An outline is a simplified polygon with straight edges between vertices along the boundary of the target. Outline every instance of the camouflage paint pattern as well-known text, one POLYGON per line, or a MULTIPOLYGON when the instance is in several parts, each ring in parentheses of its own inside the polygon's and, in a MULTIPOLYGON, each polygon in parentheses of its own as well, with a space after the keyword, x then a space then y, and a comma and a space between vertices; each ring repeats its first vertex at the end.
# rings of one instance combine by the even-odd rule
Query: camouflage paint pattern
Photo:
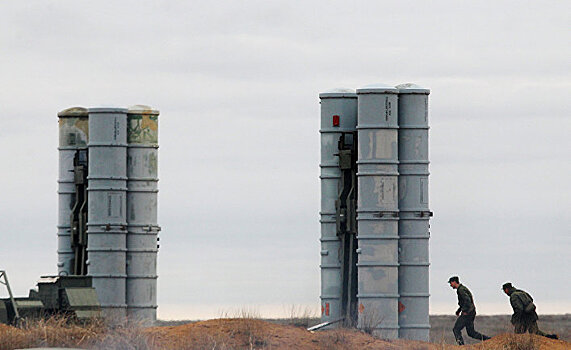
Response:
POLYGON ((136 144, 158 146, 158 111, 150 110, 138 110, 132 114, 128 114, 128 143, 132 144, 136 144))
POLYGON ((78 107, 72 107, 58 113, 59 121, 59 146, 62 147, 86 148, 89 138, 88 114, 86 108, 78 107))

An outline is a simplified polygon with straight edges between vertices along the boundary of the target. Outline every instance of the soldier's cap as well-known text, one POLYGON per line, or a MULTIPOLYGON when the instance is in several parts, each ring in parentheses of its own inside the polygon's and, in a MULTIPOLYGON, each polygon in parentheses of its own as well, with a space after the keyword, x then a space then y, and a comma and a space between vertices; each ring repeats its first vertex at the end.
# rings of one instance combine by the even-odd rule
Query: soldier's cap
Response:
POLYGON ((459 283, 459 277, 457 276, 453 276, 449 278, 448 283, 454 282, 459 283))
POLYGON ((509 282, 506 283, 502 285, 502 290, 508 289, 508 290, 513 288, 512 284, 509 282))

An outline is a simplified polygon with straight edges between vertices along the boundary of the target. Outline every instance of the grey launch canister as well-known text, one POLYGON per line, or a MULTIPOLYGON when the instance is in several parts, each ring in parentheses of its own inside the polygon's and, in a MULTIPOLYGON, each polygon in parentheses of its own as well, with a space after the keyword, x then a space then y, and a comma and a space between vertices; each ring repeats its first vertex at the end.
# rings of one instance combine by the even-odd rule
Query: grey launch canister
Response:
POLYGON ((129 321, 137 324, 150 325, 156 320, 157 298, 157 271, 158 233, 161 229, 157 224, 158 168, 158 118, 159 112, 146 106, 134 106, 129 109, 127 118, 128 124, 127 181, 127 221, 128 225, 127 242, 127 276, 126 291, 127 313, 129 321))
POLYGON ((64 110, 58 113, 59 121, 59 144, 58 148, 59 158, 58 193, 58 222, 57 226, 58 248, 58 275, 68 275, 72 273, 72 267, 74 256, 71 240, 71 229, 70 218, 73 207, 75 203, 74 164, 74 158, 77 150, 82 149, 87 149, 89 137, 88 126, 88 113, 86 108, 78 107, 73 107, 64 110))
POLYGON ((336 203, 341 175, 341 171, 339 167, 338 151, 338 142, 342 132, 352 132, 356 129, 357 117, 357 96, 353 89, 333 89, 319 94, 321 106, 321 124, 320 128, 321 148, 320 173, 321 191, 321 208, 320 212, 321 240, 321 322, 338 321, 342 316, 341 296, 342 290, 341 261, 339 254, 341 248, 336 228, 336 203))
POLYGON ((123 323, 126 316, 126 236, 127 222, 126 218, 127 166, 127 110, 122 108, 89 108, 89 139, 88 148, 89 152, 88 173, 88 245, 87 250, 88 254, 87 269, 88 275, 92 276, 93 286, 98 294, 103 316, 112 323, 123 323))
POLYGON ((399 127, 399 209, 400 213, 399 228, 399 292, 400 296, 399 333, 400 338, 415 340, 429 341, 429 219, 432 214, 429 210, 428 191, 429 162, 428 153, 428 97, 430 90, 411 84, 403 84, 396 87, 399 91, 398 113, 399 127))
POLYGON ((398 339, 398 210, 398 104, 397 89, 388 85, 376 84, 357 89, 358 101, 358 158, 357 162, 358 194, 357 214, 358 230, 358 260, 357 264, 358 278, 358 292, 359 328, 370 331, 375 335, 388 339, 398 339))

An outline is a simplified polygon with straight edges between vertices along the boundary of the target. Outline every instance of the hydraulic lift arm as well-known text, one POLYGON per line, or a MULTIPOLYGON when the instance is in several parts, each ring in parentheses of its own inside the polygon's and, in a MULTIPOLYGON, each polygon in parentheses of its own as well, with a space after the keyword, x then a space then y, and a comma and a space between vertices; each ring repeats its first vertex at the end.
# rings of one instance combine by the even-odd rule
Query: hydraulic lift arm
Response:
POLYGON ((2 284, 6 286, 12 306, 14 310, 15 316, 16 321, 20 319, 20 316, 17 305, 14 299, 8 279, 6 271, 2 270, 0 270, 0 284, 2 284))
POLYGON ((357 132, 343 132, 339 138, 338 147, 339 166, 342 172, 341 179, 338 190, 338 198, 336 201, 336 214, 337 234, 340 239, 340 246, 339 257, 341 265, 342 290, 341 299, 342 314, 348 326, 355 326, 357 317, 357 268, 356 270, 357 258, 356 252, 357 246, 356 195, 357 195, 356 161, 357 155, 357 132))
POLYGON ((88 197, 87 186, 87 171, 88 155, 87 150, 78 150, 75 155, 74 160, 74 165, 75 203, 72 209, 70 220, 71 224, 71 247, 74 252, 74 260, 71 275, 87 275, 87 269, 86 262, 87 256, 86 252, 87 246, 87 201, 88 197))

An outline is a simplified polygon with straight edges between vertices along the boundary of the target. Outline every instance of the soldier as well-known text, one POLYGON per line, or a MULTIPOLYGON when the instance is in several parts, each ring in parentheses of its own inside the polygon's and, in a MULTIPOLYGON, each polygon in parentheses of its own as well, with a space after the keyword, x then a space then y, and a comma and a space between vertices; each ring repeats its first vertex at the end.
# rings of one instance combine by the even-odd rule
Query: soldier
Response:
POLYGON ((457 319, 454 326, 453 331, 456 340, 459 345, 464 345, 464 342, 461 331, 465 327, 469 336, 475 339, 482 340, 490 339, 491 338, 476 331, 474 327, 474 322, 476 314, 476 310, 471 292, 464 285, 460 284, 458 276, 450 277, 448 282, 452 288, 457 290, 459 308, 456 312, 457 319))
POLYGON ((511 318, 511 322, 514 326, 514 332, 518 334, 522 334, 527 332, 547 337, 553 339, 558 339, 557 334, 547 334, 538 329, 537 322, 538 316, 535 310, 536 307, 531 296, 525 291, 516 289, 509 281, 502 286, 503 291, 510 297, 510 303, 514 312, 511 318))

